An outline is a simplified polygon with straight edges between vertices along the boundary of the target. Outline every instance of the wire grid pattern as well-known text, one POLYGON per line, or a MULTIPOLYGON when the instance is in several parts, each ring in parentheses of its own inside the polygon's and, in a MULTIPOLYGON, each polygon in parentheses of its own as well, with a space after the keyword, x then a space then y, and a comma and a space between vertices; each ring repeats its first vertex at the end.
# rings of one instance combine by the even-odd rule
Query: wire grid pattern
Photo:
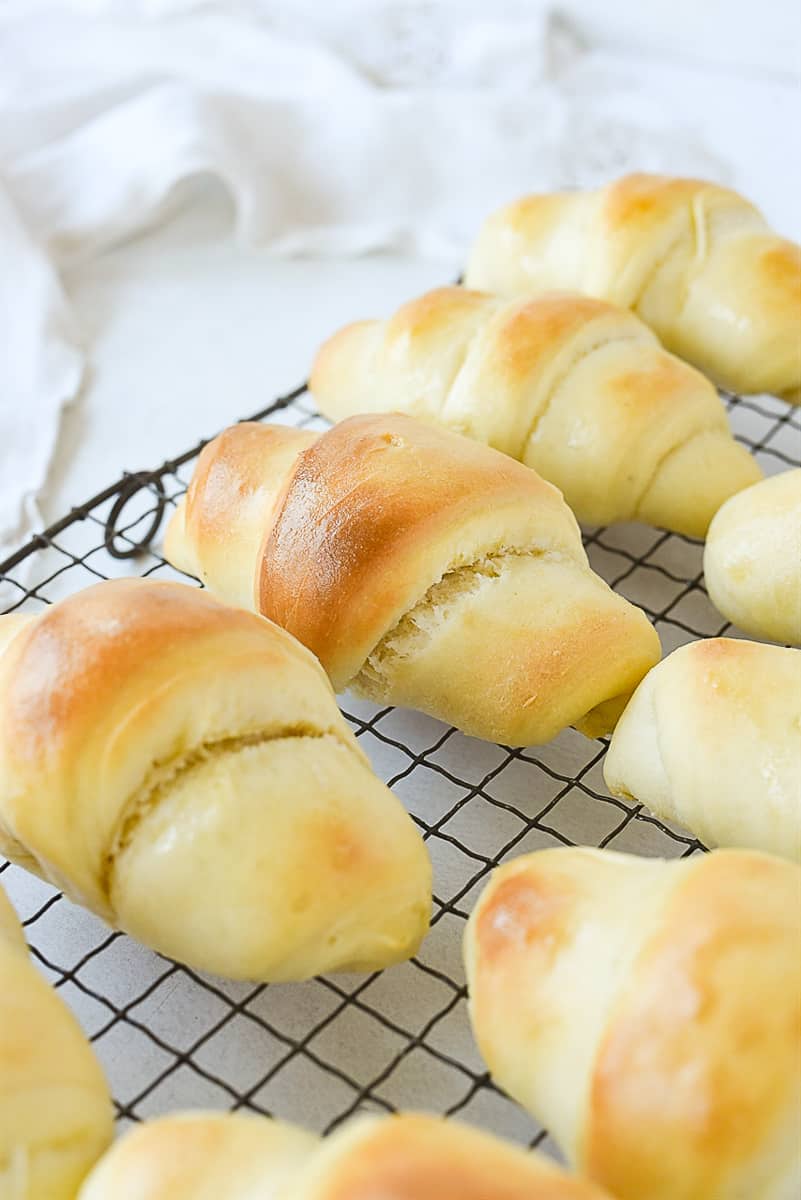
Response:
MULTIPOLYGON (((218 980, 169 961, 123 936, 17 867, 1 864, 0 875, 22 917, 36 962, 78 1015, 108 1075, 122 1124, 184 1107, 246 1109, 290 1119, 324 1132, 360 1109, 387 1111, 415 1106, 461 1117, 512 1139, 558 1153, 545 1132, 492 1085, 470 1034, 460 948, 464 922, 492 868, 512 856, 546 846, 586 844, 663 857, 687 856, 704 850, 694 837, 607 793, 601 773, 607 740, 590 741, 569 729, 547 746, 524 750, 478 742, 419 713, 372 705, 346 695, 343 710, 378 773, 404 802, 423 833, 434 863, 435 895, 431 932, 413 961, 370 976, 332 976, 301 984, 257 985, 218 980)), ((125 478, 65 517, 0 566, 0 609, 33 611, 99 579, 124 574, 183 579, 148 542, 187 486, 201 443, 158 469, 125 478)), ((704 591, 701 542, 639 525, 589 530, 584 538, 593 566, 613 587, 644 608, 660 632, 665 653, 694 638, 737 633, 715 612, 704 591)), ((725 397, 734 430, 769 475, 797 464, 801 447, 801 415, 776 399, 725 397)), ((325 428, 303 387, 251 417, 313 428, 325 428)))

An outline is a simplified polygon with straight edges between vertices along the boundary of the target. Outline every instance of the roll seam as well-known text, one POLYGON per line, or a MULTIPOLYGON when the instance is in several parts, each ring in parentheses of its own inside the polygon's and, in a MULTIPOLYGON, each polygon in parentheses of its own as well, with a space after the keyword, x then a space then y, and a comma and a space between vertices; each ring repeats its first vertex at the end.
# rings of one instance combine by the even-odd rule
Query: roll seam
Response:
POLYGON ((362 762, 361 758, 334 727, 320 729, 308 724, 296 723, 273 731, 254 731, 247 734, 226 736, 203 741, 188 751, 165 760, 155 763, 146 781, 128 799, 122 807, 101 872, 100 885, 103 896, 113 912, 112 900, 115 870, 119 860, 133 840, 140 824, 165 800, 176 785, 199 767, 213 760, 235 755, 245 750, 279 741, 333 738, 362 762))
POLYGON ((533 417, 527 432, 522 440, 519 455, 520 461, 528 465, 528 454, 530 444, 552 407, 559 391, 566 383, 579 364, 600 350, 606 350, 609 346, 630 343, 650 344, 650 338, 644 336, 645 330, 634 334, 604 339, 600 335, 597 341, 577 355, 560 371, 549 391, 541 410, 533 417))
MULTIPOLYGON (((367 695, 376 694, 374 685, 380 683, 384 662, 396 653, 389 644, 392 640, 410 638, 414 627, 420 634, 424 632, 416 621, 424 615, 433 616, 446 605, 437 605, 437 592, 452 585, 458 576, 462 576, 461 586, 457 585, 447 600, 458 601, 475 589, 482 579, 498 578, 506 561, 517 557, 534 559, 547 558, 558 560, 567 557, 558 551, 532 547, 528 549, 507 548, 488 551, 466 562, 451 564, 414 605, 386 632, 368 655, 364 663, 351 682, 351 686, 367 695)), ((570 559, 580 568, 580 560, 570 559)))

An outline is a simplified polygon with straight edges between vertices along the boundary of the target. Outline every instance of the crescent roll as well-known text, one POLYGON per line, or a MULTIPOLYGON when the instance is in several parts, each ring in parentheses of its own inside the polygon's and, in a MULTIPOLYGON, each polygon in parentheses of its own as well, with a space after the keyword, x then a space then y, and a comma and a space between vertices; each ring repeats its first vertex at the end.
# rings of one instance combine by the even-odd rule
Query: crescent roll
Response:
POLYGON ((237 425, 204 448, 188 491, 168 527, 164 551, 175 567, 196 575, 227 600, 255 608, 290 631, 319 657, 337 692, 349 687, 377 702, 415 707, 477 736, 509 744, 543 743, 571 723, 591 736, 609 731, 633 688, 659 656, 659 638, 643 613, 614 593, 589 567, 575 519, 555 488, 503 454, 403 415, 354 417, 322 435, 281 426, 237 425))
POLYGON ((604 762, 604 779, 613 795, 641 801, 658 816, 684 825, 707 845, 749 847, 777 854, 801 863, 801 651, 722 637, 695 642, 677 649, 648 673, 634 694, 616 728, 604 762))
POLYGON ((762 478, 756 460, 732 438, 723 404, 713 386, 703 375, 662 349, 652 331, 628 310, 579 294, 554 294, 514 302, 453 286, 433 291, 407 304, 387 321, 361 321, 342 330, 321 347, 309 383, 321 412, 334 421, 361 412, 396 410, 433 421, 504 452, 533 468, 559 488, 580 521, 599 525, 636 519, 701 538, 715 512, 728 497, 762 478))
POLYGON ((294 980, 333 970, 376 969, 414 954, 429 922, 431 872, 427 852, 410 816, 372 772, 337 707, 329 682, 313 656, 283 630, 252 614, 229 608, 195 587, 122 578, 96 585, 16 624, 0 658, 0 853, 33 871, 103 918, 162 953, 195 967, 232 978, 294 980))
POLYGON ((609 1200, 607 1194, 591 1183, 570 1176, 543 1157, 456 1122, 426 1115, 366 1116, 356 1118, 322 1140, 290 1124, 253 1115, 200 1113, 179 1114, 146 1123, 125 1136, 100 1162, 81 1191, 79 1200, 224 1200, 609 1200))
POLYGON ((801 646, 801 468, 778 474, 747 489, 740 495, 726 502, 711 524, 704 554, 705 583, 712 603, 728 620, 753 636, 801 646))
POLYGON ((113 1109, 104 1077, 87 1040, 67 1007, 31 962, 19 920, 0 887, 0 1199, 5 1200, 74 1200, 79 1184, 113 1137, 113 1109))
POLYGON ((496 1082, 547 1126, 573 1164, 621 1200, 792 1200, 801 1188, 801 868, 767 854, 724 849, 668 862, 584 848, 557 848, 520 857, 494 872, 467 925, 465 947, 472 1022, 480 1048, 496 1082))
POLYGON ((759 211, 736 192, 704 181, 633 173, 594 191, 531 195, 501 209, 486 221, 471 252, 465 279, 468 286, 506 295, 538 293, 553 288, 575 289, 633 310, 654 330, 667 349, 699 367, 719 384, 739 393, 771 392, 797 403, 801 400, 801 247, 775 234, 759 211))

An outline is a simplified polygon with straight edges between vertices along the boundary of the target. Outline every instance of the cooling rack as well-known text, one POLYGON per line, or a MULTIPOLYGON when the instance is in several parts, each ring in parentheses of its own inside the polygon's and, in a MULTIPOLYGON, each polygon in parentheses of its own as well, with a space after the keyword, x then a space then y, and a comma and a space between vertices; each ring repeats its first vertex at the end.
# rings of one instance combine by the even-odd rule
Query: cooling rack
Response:
MULTIPOLYGON (((661 857, 689 856, 704 849, 687 833, 656 819, 639 806, 609 797, 601 777, 605 740, 589 741, 570 729, 545 747, 525 750, 479 742, 418 713, 372 705, 345 695, 344 711, 379 775, 394 789, 423 831, 435 868, 435 901, 431 932, 414 961, 370 976, 337 975, 299 984, 264 986, 223 981, 179 966, 119 934, 16 866, 0 865, 2 879, 24 922, 34 958, 80 1019, 108 1075, 121 1124, 184 1107, 247 1109, 292 1119, 320 1131, 330 1129, 359 1109, 423 1108, 455 1115, 513 1139, 557 1153, 542 1129, 491 1085, 470 1034, 460 951, 464 923, 492 867, 512 856, 545 846, 587 844, 661 857)), ((202 443, 155 469, 128 474, 35 537, 0 566, 0 610, 36 610, 95 581, 123 574, 185 579, 159 553, 165 519, 186 487, 202 443)), ((655 621, 666 653, 691 639, 727 633, 738 636, 711 606, 703 587, 701 542, 637 525, 585 530, 585 541, 593 568, 655 621)), ((756 455, 767 475, 797 464, 801 450, 801 415, 775 399, 724 396, 736 435, 756 455)), ((304 386, 249 417, 314 428, 324 427, 304 386)))

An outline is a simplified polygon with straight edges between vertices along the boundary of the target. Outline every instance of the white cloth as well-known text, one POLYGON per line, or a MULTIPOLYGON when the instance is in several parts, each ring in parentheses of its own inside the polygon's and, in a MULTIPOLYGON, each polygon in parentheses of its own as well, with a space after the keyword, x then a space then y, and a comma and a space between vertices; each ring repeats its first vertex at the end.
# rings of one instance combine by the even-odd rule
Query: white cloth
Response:
POLYGON ((30 531, 56 438, 59 411, 78 391, 85 359, 57 273, 164 219, 182 198, 181 181, 211 175, 233 196, 238 237, 281 253, 356 254, 378 248, 404 247, 458 261, 483 216, 496 205, 528 189, 592 185, 631 167, 700 173, 728 182, 732 167, 690 130, 689 120, 649 97, 635 66, 585 51, 568 29, 531 0, 481 1, 434 5, 423 0, 355 0, 310 7, 274 0, 222 4, 126 0, 52 4, 23 0, 0 10, 0 515, 0 556, 30 531))

